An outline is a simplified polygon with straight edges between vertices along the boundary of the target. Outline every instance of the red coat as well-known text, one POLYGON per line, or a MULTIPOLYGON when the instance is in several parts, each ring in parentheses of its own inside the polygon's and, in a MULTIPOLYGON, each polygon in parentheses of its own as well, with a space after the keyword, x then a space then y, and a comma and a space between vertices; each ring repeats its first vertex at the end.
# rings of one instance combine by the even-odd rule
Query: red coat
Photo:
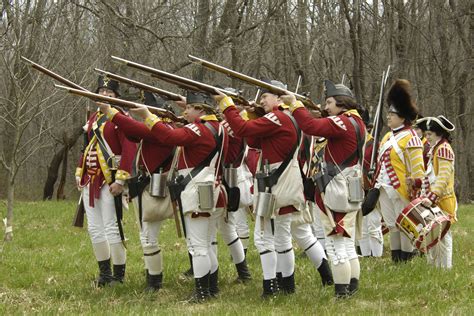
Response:
MULTIPOLYGON (((101 162, 105 162, 104 155, 98 145, 92 146, 91 140, 95 138, 92 131, 93 125, 102 115, 100 112, 94 112, 91 116, 87 124, 87 138, 89 143, 81 157, 76 172, 76 176, 81 177, 81 186, 90 183, 90 205, 94 207, 94 198, 99 198, 101 188, 105 182, 112 183, 111 171, 107 165, 104 166, 101 162), (94 149, 97 151, 97 169, 94 175, 88 174, 88 167, 86 161, 89 151, 94 149)), ((123 181, 130 177, 133 159, 136 151, 136 145, 125 137, 125 134, 113 123, 106 120, 99 129, 102 137, 109 147, 113 154, 121 157, 115 176, 116 180, 123 181)))
MULTIPOLYGON (((349 119, 349 115, 353 117, 360 128, 361 137, 365 137, 366 129, 365 125, 356 110, 347 111, 337 116, 332 116, 324 118, 313 118, 309 112, 303 108, 298 108, 292 113, 299 126, 306 134, 323 137, 327 138, 327 143, 324 156, 324 160, 328 162, 333 162, 340 165, 349 156, 357 149, 357 139, 355 129, 349 119), (332 158, 329 153, 330 150, 332 158)), ((344 223, 342 220, 345 215, 345 213, 332 212, 337 225, 335 231, 337 233, 344 233, 344 227, 338 223, 344 223)), ((316 202, 321 210, 325 213, 322 199, 319 193, 316 193, 316 202)), ((354 166, 357 162, 357 157, 347 166, 354 166)))
MULTIPOLYGON (((198 121, 185 125, 183 128, 171 129, 162 122, 158 122, 152 126, 150 132, 156 140, 168 145, 179 146, 184 146, 180 154, 178 165, 179 170, 198 166, 211 152, 215 148, 216 144, 213 134, 204 124, 207 120, 218 132, 220 124, 214 115, 203 117, 204 120, 198 121)), ((224 129, 224 146, 222 154, 224 161, 227 153, 229 140, 226 129, 224 129)), ((225 207, 225 203, 224 192, 221 193, 216 207, 225 207)), ((217 181, 220 183, 221 172, 219 172, 217 181)))
POLYGON ((227 153, 224 164, 227 166, 233 165, 234 169, 240 166, 245 148, 245 144, 243 138, 236 135, 231 128, 227 121, 220 122, 226 130, 229 136, 229 144, 227 153))
MULTIPOLYGON (((236 135, 241 137, 245 137, 249 146, 255 148, 261 148, 262 162, 268 161, 269 164, 281 162, 289 155, 294 146, 297 142, 297 135, 296 130, 290 118, 284 113, 277 108, 263 116, 257 119, 246 121, 241 117, 236 107, 232 106, 225 109, 224 114, 228 123, 236 135)), ((295 211, 294 207, 290 206, 281 208, 279 214, 284 214, 295 211)))
MULTIPOLYGON (((146 126, 146 125, 120 113, 117 113, 113 118, 112 122, 118 126, 129 140, 137 143, 143 140, 142 147, 142 153, 139 158, 138 165, 144 168, 144 162, 150 173, 153 173, 155 169, 163 163, 172 153, 175 147, 175 146, 164 143, 155 138, 151 132, 146 126)), ((168 171, 171 164, 171 159, 163 169, 164 171, 168 171)), ((170 124, 164 123, 164 125, 171 129, 173 128, 170 124)))

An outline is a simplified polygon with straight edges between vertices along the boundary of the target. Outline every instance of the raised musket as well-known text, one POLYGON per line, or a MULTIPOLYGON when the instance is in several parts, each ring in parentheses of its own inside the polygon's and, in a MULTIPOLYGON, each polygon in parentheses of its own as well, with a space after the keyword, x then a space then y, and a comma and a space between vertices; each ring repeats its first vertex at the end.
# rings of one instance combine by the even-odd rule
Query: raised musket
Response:
MULTIPOLYGON (((212 70, 222 73, 250 84, 268 90, 277 95, 282 95, 287 94, 287 90, 273 85, 264 81, 249 76, 225 67, 219 65, 205 60, 191 55, 187 55, 192 61, 212 70)), ((293 93, 298 100, 299 100, 306 106, 313 109, 319 109, 317 106, 312 100, 305 96, 297 93, 293 93)))
POLYGON ((125 108, 135 108, 143 106, 146 106, 151 113, 162 116, 166 117, 176 122, 188 123, 182 118, 177 116, 173 113, 167 110, 134 102, 112 97, 106 96, 88 91, 85 91, 72 88, 55 84, 55 87, 65 90, 70 93, 76 95, 89 98, 94 101, 100 101, 125 108))
POLYGON ((194 80, 177 75, 166 72, 155 68, 144 65, 115 56, 111 56, 111 58, 118 62, 122 63, 132 68, 134 68, 149 74, 153 77, 178 86, 186 90, 203 91, 214 95, 219 91, 229 96, 237 102, 241 104, 246 106, 250 105, 247 100, 237 93, 233 93, 221 88, 210 85, 194 80))
POLYGON ((23 56, 21 56, 21 59, 31 65, 31 67, 56 80, 69 87, 79 90, 88 91, 88 90, 73 82, 67 79, 40 65, 30 60, 23 56))
POLYGON ((95 71, 105 75, 109 78, 120 82, 128 84, 142 90, 157 94, 169 100, 176 101, 182 101, 185 97, 175 93, 162 89, 153 86, 125 77, 103 70, 96 68, 94 68, 95 71))

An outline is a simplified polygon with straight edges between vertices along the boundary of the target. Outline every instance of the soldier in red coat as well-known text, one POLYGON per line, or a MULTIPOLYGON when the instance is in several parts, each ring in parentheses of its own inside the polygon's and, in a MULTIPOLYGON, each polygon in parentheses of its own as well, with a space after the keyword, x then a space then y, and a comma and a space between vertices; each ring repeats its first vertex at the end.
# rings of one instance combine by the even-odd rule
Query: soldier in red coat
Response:
POLYGON ((169 129, 160 118, 152 114, 144 107, 132 110, 145 120, 145 124, 155 139, 165 144, 181 147, 177 165, 177 172, 179 176, 175 182, 182 187, 179 193, 179 201, 188 249, 192 256, 195 285, 195 291, 189 301, 196 302, 201 302, 217 294, 218 290, 217 278, 218 264, 216 255, 211 244, 216 229, 212 223, 211 217, 217 207, 222 207, 218 199, 221 195, 220 173, 218 172, 226 153, 228 142, 226 131, 220 124, 215 114, 215 104, 211 96, 205 93, 188 91, 187 95, 185 117, 189 123, 182 128, 169 129))
MULTIPOLYGON (((241 137, 245 137, 249 146, 261 149, 261 161, 259 170, 260 178, 254 186, 254 192, 259 196, 256 209, 263 211, 257 217, 255 224, 254 243, 259 252, 263 273, 263 292, 262 297, 273 297, 276 291, 277 256, 282 275, 281 290, 286 293, 293 293, 295 288, 294 279, 294 255, 290 229, 293 212, 304 203, 303 186, 297 158, 299 141, 297 128, 291 117, 279 110, 280 98, 269 91, 264 90, 259 101, 266 113, 263 117, 246 122, 240 115, 231 98, 222 94, 215 97, 219 102, 220 108, 234 133, 241 137), (258 204, 264 200, 264 196, 274 200, 274 204, 267 208, 261 210, 258 204), (267 175, 281 173, 276 177, 267 175)), ((275 85, 284 86, 281 82, 271 81, 275 85)))
MULTIPOLYGON (((122 282, 125 274, 126 254, 122 241, 124 237, 120 227, 121 207, 121 195, 125 181, 129 178, 136 147, 114 123, 108 121, 104 113, 99 111, 92 114, 86 125, 87 143, 76 170, 76 182, 82 193, 88 225, 88 230, 92 243, 94 253, 99 265, 100 272, 97 282, 97 286, 102 287, 115 281, 122 282), (113 277, 110 265, 111 258, 113 265, 113 277)), ((118 82, 99 77, 97 93, 107 96, 118 97, 118 82)))
POLYGON ((332 267, 334 279, 336 297, 348 297, 357 291, 360 272, 360 267, 354 244, 356 216, 360 208, 361 196, 349 198, 349 188, 346 184, 347 179, 353 178, 361 180, 361 168, 362 148, 365 142, 366 128, 357 110, 357 103, 350 89, 341 84, 333 84, 330 80, 325 80, 326 102, 325 109, 331 116, 324 118, 313 118, 303 105, 292 96, 285 97, 284 102, 290 105, 293 115, 301 129, 307 134, 325 137, 327 141, 324 156, 324 164, 320 173, 318 185, 319 191, 316 195, 316 203, 322 211, 321 217, 326 233, 326 248, 332 267))
MULTIPOLYGON (((165 198, 156 199, 153 205, 146 205, 150 200, 149 185, 151 175, 161 172, 166 173, 169 171, 176 147, 159 141, 152 134, 145 124, 137 121, 128 116, 121 113, 115 109, 111 108, 108 104, 100 103, 99 105, 102 113, 106 113, 108 119, 121 129, 129 140, 140 144, 137 152, 135 158, 132 175, 133 182, 129 181, 129 193, 135 208, 137 210, 140 223, 140 238, 143 251, 146 270, 146 286, 145 291, 150 292, 158 291, 162 287, 163 269, 162 255, 159 243, 159 236, 163 220, 147 219, 145 212, 151 207, 156 208, 156 204, 160 202, 160 209, 171 208, 169 197, 165 198)), ((142 99, 146 105, 162 108, 166 107, 165 101, 149 92, 143 90, 142 99)), ((166 118, 162 118, 164 125, 171 129, 173 128, 171 124, 166 118)))

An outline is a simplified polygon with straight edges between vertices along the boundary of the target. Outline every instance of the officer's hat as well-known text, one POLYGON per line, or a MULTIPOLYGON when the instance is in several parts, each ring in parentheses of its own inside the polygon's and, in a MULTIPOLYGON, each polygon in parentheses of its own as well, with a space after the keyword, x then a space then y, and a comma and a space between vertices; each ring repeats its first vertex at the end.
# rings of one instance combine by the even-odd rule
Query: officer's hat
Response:
POLYGON ((417 118, 418 110, 412 97, 412 90, 411 85, 409 81, 404 79, 397 79, 392 85, 387 95, 387 105, 389 106, 388 113, 395 113, 399 116, 409 121, 413 121, 417 118))
POLYGON ((454 124, 447 119, 447 118, 442 115, 440 115, 436 117, 425 117, 417 120, 416 123, 422 130, 438 132, 440 133, 451 132, 455 130, 455 128, 454 124))
POLYGON ((330 97, 341 96, 345 96, 349 97, 354 98, 354 96, 351 90, 346 86, 342 84, 335 84, 331 81, 330 80, 326 80, 324 81, 325 91, 325 97, 326 99, 330 97))
POLYGON ((112 90, 116 95, 118 97, 120 96, 119 89, 119 82, 115 80, 109 78, 105 76, 100 75, 98 78, 98 86, 96 90, 96 93, 98 93, 101 88, 106 88, 112 90))

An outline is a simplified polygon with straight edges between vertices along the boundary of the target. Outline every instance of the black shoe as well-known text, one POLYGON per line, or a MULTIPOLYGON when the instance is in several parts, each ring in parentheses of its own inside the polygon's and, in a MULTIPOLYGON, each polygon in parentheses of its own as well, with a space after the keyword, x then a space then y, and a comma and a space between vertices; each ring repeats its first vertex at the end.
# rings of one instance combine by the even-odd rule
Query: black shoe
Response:
POLYGON ((350 297, 350 293, 349 289, 350 285, 348 284, 335 284, 335 297, 339 299, 343 298, 347 298, 350 297))
POLYGON ((126 265, 124 264, 122 265, 113 265, 113 277, 115 282, 118 283, 123 283, 125 274, 126 265))
POLYGON ((159 291, 162 287, 162 282, 163 274, 161 273, 157 275, 150 275, 147 269, 146 282, 147 282, 146 287, 144 291, 148 293, 151 293, 159 291))
POLYGON ((359 287, 359 280, 356 278, 351 278, 349 288, 349 295, 353 295, 354 294, 358 291, 359 287))
POLYGON ((286 295, 295 293, 295 285, 294 272, 293 274, 287 277, 282 277, 280 289, 280 293, 281 292, 286 295))
POLYGON ((236 264, 236 267, 238 275, 237 281, 244 283, 250 280, 251 280, 251 275, 248 268, 246 261, 246 259, 245 259, 240 263, 236 264))
POLYGON ((201 303, 209 299, 210 298, 209 285, 210 273, 209 273, 204 276, 200 278, 195 278, 195 289, 192 295, 187 301, 189 303, 201 303))
POLYGON ((400 250, 391 250, 391 254, 392 262, 398 263, 402 260, 401 255, 402 255, 402 251, 400 250))
POLYGON ((218 268, 216 271, 210 274, 209 279, 209 293, 211 297, 217 297, 218 293, 219 293, 218 280, 218 268))
POLYGON ((99 269, 99 275, 97 279, 96 278, 96 283, 97 287, 104 287, 107 285, 111 284, 114 279, 112 275, 112 273, 110 263, 110 259, 102 261, 98 261, 99 269))
POLYGON ((325 259, 324 258, 320 266, 318 267, 318 271, 321 277, 322 285, 325 286, 329 286, 334 284, 332 273, 328 261, 325 259))
POLYGON ((276 279, 271 279, 269 280, 263 280, 263 292, 261 296, 264 299, 269 298, 273 298, 275 297, 277 292, 276 283, 276 279))

